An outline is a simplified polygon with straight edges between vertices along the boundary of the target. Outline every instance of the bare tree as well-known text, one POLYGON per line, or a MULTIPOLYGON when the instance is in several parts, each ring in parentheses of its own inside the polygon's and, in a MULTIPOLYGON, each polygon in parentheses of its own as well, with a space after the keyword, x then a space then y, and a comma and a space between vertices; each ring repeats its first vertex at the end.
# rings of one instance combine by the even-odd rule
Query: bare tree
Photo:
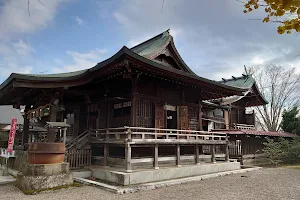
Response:
POLYGON ((256 107, 256 120, 263 130, 274 131, 279 131, 281 119, 281 115, 284 109, 288 109, 293 106, 298 106, 300 102, 300 94, 299 90, 300 86, 300 74, 296 73, 295 68, 291 68, 287 69, 282 66, 272 65, 262 67, 254 67, 250 69, 251 73, 255 79, 258 87, 262 94, 269 102, 267 105, 263 106, 256 107))

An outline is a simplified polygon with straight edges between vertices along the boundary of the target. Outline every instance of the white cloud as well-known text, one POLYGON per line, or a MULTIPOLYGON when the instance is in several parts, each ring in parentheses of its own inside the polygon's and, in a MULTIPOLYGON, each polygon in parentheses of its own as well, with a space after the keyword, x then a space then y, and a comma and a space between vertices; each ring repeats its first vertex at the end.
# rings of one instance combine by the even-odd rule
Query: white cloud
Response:
POLYGON ((263 17, 265 13, 258 11, 245 15, 243 12, 243 7, 239 2, 233 1, 207 1, 189 0, 189 3, 179 0, 166 1, 161 12, 161 0, 144 1, 130 0, 122 0, 119 6, 114 12, 113 16, 119 24, 120 31, 129 41, 128 46, 133 46, 169 28, 174 38, 177 49, 185 61, 198 75, 209 78, 219 80, 223 77, 240 76, 244 69, 243 65, 250 66, 254 65, 279 64, 289 66, 294 66, 300 69, 300 57, 294 58, 300 53, 299 38, 291 35, 278 35, 276 31, 277 24, 271 23, 262 23, 256 20, 250 20, 248 19, 263 17))
POLYGON ((258 56, 256 56, 252 58, 251 63, 251 64, 256 65, 260 65, 264 63, 265 61, 265 60, 258 56))
POLYGON ((25 42, 21 39, 17 42, 12 42, 0 43, 0 66, 1 76, 5 77, 9 76, 12 72, 19 73, 31 73, 33 69, 33 67, 28 63, 32 63, 32 54, 34 51, 30 44, 25 42))
POLYGON ((36 0, 30 1, 29 8, 30 15, 29 17, 27 6, 27 1, 23 0, 7 0, 0 8, 0 29, 1 27, 0 35, 0 39, 5 39, 5 40, 9 39, 15 35, 23 33, 31 33, 35 31, 39 30, 47 26, 54 18, 58 7, 64 0, 59 0, 43 1, 44 6, 36 0))
POLYGON ((95 49, 85 53, 81 53, 74 51, 66 51, 66 54, 70 56, 71 56, 71 62, 69 63, 61 63, 62 66, 60 67, 53 68, 52 71, 54 73, 58 73, 76 71, 93 67, 99 62, 103 60, 105 58, 107 51, 106 49, 95 49))
POLYGON ((80 26, 84 24, 84 20, 78 16, 76 16, 75 19, 79 26, 80 26))
POLYGON ((27 44, 21 39, 20 38, 19 42, 13 43, 13 46, 15 50, 19 55, 23 55, 24 56, 29 55, 32 51, 33 53, 33 48, 28 44, 27 44))
POLYGON ((12 73, 25 73, 27 74, 32 72, 33 68, 33 67, 29 65, 25 65, 21 63, 19 58, 13 57, 5 57, 1 60, 0 58, 0 66, 4 66, 6 67, 1 67, 1 76, 6 77, 7 77, 12 73))
POLYGON ((28 9, 27 0, 7 0, 0 3, 0 65, 1 77, 5 78, 13 72, 18 73, 32 73, 33 69, 33 54, 35 52, 33 47, 27 42, 20 38, 24 37, 25 34, 33 33, 42 29, 46 27, 53 22, 55 15, 60 4, 68 0, 47 0, 42 1, 42 5, 38 0, 31 0, 29 6, 29 11, 28 9))

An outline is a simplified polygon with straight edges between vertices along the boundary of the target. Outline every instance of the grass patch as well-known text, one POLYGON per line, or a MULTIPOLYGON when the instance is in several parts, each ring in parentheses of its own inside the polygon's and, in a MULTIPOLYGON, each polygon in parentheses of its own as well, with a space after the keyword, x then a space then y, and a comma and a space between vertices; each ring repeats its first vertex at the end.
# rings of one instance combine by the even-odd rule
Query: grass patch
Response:
POLYGON ((61 189, 65 189, 73 187, 81 187, 81 184, 74 182, 73 184, 69 185, 58 186, 53 188, 48 188, 36 190, 30 189, 21 189, 22 192, 26 195, 35 195, 41 192, 48 191, 55 191, 61 189))
POLYGON ((300 164, 295 164, 293 165, 284 165, 280 166, 281 168, 294 169, 300 169, 300 164))

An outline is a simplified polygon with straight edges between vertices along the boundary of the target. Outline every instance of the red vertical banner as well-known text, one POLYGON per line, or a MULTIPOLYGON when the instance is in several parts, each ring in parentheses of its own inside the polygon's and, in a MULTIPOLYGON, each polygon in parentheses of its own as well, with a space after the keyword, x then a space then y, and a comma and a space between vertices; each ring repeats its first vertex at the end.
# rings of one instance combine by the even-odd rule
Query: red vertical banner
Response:
POLYGON ((14 118, 12 120, 10 131, 8 143, 8 148, 7 150, 10 154, 13 150, 14 140, 16 132, 17 120, 18 119, 14 118))

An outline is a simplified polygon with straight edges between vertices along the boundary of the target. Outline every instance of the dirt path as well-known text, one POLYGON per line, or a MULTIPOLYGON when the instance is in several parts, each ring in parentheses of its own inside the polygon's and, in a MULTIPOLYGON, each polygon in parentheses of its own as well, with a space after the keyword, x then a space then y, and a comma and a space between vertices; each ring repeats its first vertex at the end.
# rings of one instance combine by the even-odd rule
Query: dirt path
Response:
POLYGON ((238 199, 261 199, 265 200, 286 199, 300 199, 300 169, 292 169, 270 168, 242 174, 237 174, 185 184, 163 188, 155 190, 138 192, 138 193, 119 195, 111 193, 95 187, 86 186, 53 192, 30 196, 25 195, 12 185, 0 186, 0 199, 11 200, 30 199, 37 200, 43 199, 60 200, 83 200, 87 199, 92 200, 152 200, 159 200, 157 199, 168 200, 170 199, 175 200, 206 199, 210 199, 214 200, 221 199, 229 200, 238 199))

